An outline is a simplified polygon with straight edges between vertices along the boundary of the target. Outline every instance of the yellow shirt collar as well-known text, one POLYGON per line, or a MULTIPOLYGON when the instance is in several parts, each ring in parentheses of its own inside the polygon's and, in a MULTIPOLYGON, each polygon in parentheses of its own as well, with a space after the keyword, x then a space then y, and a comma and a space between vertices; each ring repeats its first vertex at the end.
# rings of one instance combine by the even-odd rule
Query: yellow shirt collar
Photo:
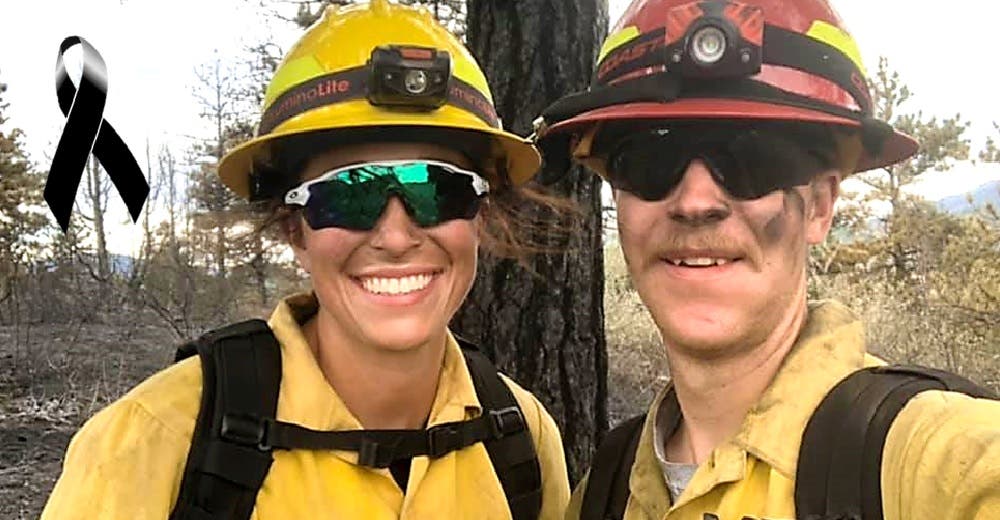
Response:
MULTIPOLYGON (((282 349, 282 377, 276 418, 282 421, 293 422, 312 429, 333 431, 362 429, 361 423, 349 410, 324 376, 300 326, 318 311, 318 303, 313 293, 305 293, 288 297, 279 303, 268 321, 282 349)), ((466 419, 478 415, 481 409, 469 372, 458 344, 449 331, 436 393, 429 417, 428 426, 466 419)))
POLYGON ((849 373, 873 363, 866 359, 863 326, 857 316, 844 305, 832 301, 810 303, 807 319, 794 346, 783 362, 772 382, 748 413, 735 440, 736 444, 770 465, 789 478, 793 478, 802 434, 812 413, 832 387, 849 373))
MULTIPOLYGON (((792 349, 781 365, 775 378, 746 416, 739 431, 733 439, 717 447, 706 462, 699 467, 676 507, 707 492, 720 483, 735 481, 744 478, 745 458, 748 452, 770 465, 790 479, 794 476, 802 432, 813 411, 829 390, 847 374, 861 367, 881 362, 865 354, 862 322, 847 308, 834 301, 810 302, 806 321, 792 349)), ((680 418, 680 411, 670 383, 658 395, 650 407, 630 480, 630 490, 650 517, 661 518, 671 506, 662 472, 653 447, 657 423, 665 433, 672 432, 680 418)))

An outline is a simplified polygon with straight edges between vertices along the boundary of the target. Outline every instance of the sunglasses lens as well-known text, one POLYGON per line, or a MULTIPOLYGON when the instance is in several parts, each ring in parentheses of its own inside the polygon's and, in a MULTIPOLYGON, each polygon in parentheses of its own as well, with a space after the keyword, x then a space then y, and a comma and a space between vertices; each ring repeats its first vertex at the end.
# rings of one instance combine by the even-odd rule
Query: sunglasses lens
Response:
POLYGON ((476 191, 473 178, 467 175, 457 174, 436 165, 429 165, 426 170, 425 181, 408 183, 403 185, 404 198, 416 222, 423 226, 432 226, 448 220, 461 219, 469 219, 475 216, 480 206, 481 197, 476 191))
POLYGON ((307 221, 315 229, 331 227, 339 227, 360 230, 368 230, 372 229, 383 211, 387 200, 379 180, 374 178, 362 179, 356 176, 352 178, 336 178, 310 185, 309 201, 305 209, 307 221))
POLYGON ((671 144, 669 137, 656 134, 651 134, 626 140, 610 157, 608 164, 609 181, 612 187, 632 193, 645 200, 652 201, 659 200, 666 196, 679 181, 679 172, 682 173, 688 161, 687 156, 682 150, 670 150, 666 152, 659 146, 664 143, 671 144))
POLYGON ((653 130, 626 137, 615 147, 609 157, 608 170, 609 181, 613 187, 624 190, 650 201, 662 199, 679 184, 690 162, 696 158, 704 161, 710 170, 715 181, 735 198, 746 200, 759 198, 776 190, 785 189, 808 183, 814 176, 832 164, 829 155, 818 151, 832 148, 832 144, 824 149, 826 134, 821 132, 797 136, 795 131, 787 128, 759 129, 744 127, 714 128, 710 126, 679 127, 653 130))
POLYGON ((478 211, 482 194, 476 189, 474 177, 467 172, 439 163, 412 162, 399 164, 370 164, 353 167, 340 171, 332 177, 309 185, 309 196, 305 211, 307 220, 314 229, 336 227, 367 231, 374 227, 385 208, 390 197, 397 196, 401 199, 409 215, 419 226, 430 227, 448 220, 473 217, 478 211))
MULTIPOLYGON (((831 153, 820 154, 825 135, 816 135, 811 139, 788 132, 773 132, 751 130, 730 140, 721 156, 729 161, 730 166, 719 170, 725 177, 721 183, 733 197, 744 199, 757 199, 777 190, 782 190, 806 184, 819 173, 832 166, 831 153)), ((832 150, 833 144, 824 148, 832 150)))

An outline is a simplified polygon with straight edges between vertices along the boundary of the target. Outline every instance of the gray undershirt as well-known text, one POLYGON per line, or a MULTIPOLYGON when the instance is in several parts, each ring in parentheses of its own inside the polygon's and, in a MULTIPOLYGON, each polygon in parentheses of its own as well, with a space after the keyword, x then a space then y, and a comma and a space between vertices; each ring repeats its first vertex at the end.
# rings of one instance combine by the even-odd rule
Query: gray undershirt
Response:
POLYGON ((660 403, 660 408, 657 412, 657 422, 654 428, 654 450, 665 480, 672 504, 676 502, 688 485, 698 468, 698 464, 677 463, 668 461, 665 454, 666 441, 673 432, 667 430, 672 429, 674 425, 667 424, 666 415, 663 410, 665 399, 660 403))

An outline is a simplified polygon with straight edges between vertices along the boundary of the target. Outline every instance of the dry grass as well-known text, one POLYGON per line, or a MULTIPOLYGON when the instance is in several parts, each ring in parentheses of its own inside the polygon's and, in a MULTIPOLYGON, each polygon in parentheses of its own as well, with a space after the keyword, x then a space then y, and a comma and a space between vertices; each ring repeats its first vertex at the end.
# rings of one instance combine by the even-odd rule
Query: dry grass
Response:
POLYGON ((955 372, 996 391, 1000 391, 1000 331, 989 330, 967 319, 965 315, 933 299, 914 282, 905 283, 884 275, 856 274, 849 273, 812 278, 811 290, 815 296, 840 300, 852 308, 866 324, 866 338, 870 351, 891 362, 929 366, 955 372))
MULTIPOLYGON (((962 315, 929 299, 912 280, 908 284, 877 276, 844 274, 812 278, 810 290, 812 297, 837 299, 851 307, 866 324, 867 338, 871 351, 891 362, 922 365, 953 371, 1000 393, 1000 331, 986 330, 971 323, 962 315)), ((656 393, 667 381, 669 371, 658 331, 631 284, 620 248, 615 245, 605 248, 606 283, 605 296, 606 331, 609 361, 609 419, 612 426, 633 415, 645 412, 656 393)))
POLYGON ((621 250, 618 245, 605 247, 605 322, 609 364, 609 421, 612 427, 627 418, 646 411, 649 404, 667 380, 668 372, 666 360, 659 333, 651 317, 632 286, 621 250))

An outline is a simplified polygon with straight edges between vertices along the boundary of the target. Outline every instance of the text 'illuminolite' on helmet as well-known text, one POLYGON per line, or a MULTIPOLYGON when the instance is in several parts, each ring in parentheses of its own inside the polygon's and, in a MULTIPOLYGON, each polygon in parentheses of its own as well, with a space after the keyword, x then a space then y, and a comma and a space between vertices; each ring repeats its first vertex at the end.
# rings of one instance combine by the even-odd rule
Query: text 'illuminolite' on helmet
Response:
POLYGON ((228 153, 218 166, 222 182, 243 198, 260 198, 270 195, 261 185, 282 185, 260 177, 264 175, 292 175, 298 172, 254 172, 255 163, 268 154, 275 143, 294 136, 321 133, 335 146, 338 137, 365 129, 387 135, 419 137, 421 128, 454 131, 456 141, 472 137, 485 140, 486 156, 472 159, 493 162, 512 184, 525 183, 537 170, 541 160, 532 142, 503 130, 484 74, 468 50, 425 9, 393 4, 385 0, 374 0, 370 3, 343 7, 329 6, 284 57, 267 88, 261 120, 254 138, 228 153))
POLYGON ((547 108, 536 122, 536 137, 547 158, 566 159, 567 152, 589 164, 591 142, 604 124, 623 121, 690 120, 789 121, 833 125, 858 131, 863 149, 854 171, 863 171, 896 163, 917 152, 917 141, 872 117, 873 107, 859 50, 836 13, 825 0, 746 0, 742 1, 634 0, 612 30, 600 52, 592 83, 589 90, 567 96, 547 108))

